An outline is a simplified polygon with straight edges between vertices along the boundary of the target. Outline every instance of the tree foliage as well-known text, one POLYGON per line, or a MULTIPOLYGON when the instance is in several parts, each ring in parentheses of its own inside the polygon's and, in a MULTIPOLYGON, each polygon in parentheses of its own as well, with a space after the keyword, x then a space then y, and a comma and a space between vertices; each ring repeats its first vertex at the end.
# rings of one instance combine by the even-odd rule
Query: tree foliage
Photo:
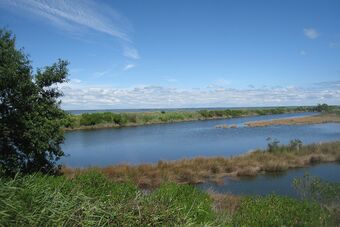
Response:
POLYGON ((315 111, 318 112, 329 112, 333 109, 332 106, 326 105, 328 104, 322 103, 324 104, 319 104, 315 107, 315 111))
POLYGON ((68 62, 60 59, 54 65, 39 69, 34 75, 32 69, 31 62, 21 49, 16 49, 15 42, 15 37, 7 30, 1 29, 0 32, 0 170, 8 174, 13 174, 19 171, 24 172, 28 172, 41 171, 45 172, 54 169, 55 163, 64 154, 60 147, 64 139, 61 127, 65 115, 64 111, 60 109, 60 103, 59 98, 63 95, 56 85, 67 81, 68 70, 67 69, 68 62))

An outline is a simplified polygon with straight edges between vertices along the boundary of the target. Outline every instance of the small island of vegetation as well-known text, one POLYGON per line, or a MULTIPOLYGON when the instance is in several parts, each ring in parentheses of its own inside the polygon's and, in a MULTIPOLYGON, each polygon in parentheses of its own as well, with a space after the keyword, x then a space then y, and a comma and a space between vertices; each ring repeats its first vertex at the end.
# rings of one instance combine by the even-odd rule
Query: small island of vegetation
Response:
POLYGON ((309 116, 290 118, 281 119, 277 119, 266 121, 258 121, 246 122, 245 125, 249 127, 263 127, 275 125, 296 125, 313 124, 334 123, 340 123, 340 109, 339 107, 335 107, 329 108, 326 104, 322 104, 327 106, 326 110, 321 110, 319 111, 321 114, 314 116, 309 116))

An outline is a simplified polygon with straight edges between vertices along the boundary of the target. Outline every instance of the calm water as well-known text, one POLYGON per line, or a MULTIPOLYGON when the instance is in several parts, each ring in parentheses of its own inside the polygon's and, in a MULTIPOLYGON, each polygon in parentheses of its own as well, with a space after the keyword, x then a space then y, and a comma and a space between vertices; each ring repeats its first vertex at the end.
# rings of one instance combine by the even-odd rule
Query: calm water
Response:
POLYGON ((334 163, 329 164, 322 164, 307 168, 302 168, 294 169, 284 172, 280 174, 270 174, 260 175, 256 177, 249 178, 243 177, 238 179, 226 178, 223 185, 219 185, 212 183, 206 183, 198 185, 198 189, 199 188, 203 190, 211 189, 216 192, 225 193, 229 193, 243 195, 266 195, 272 193, 289 196, 298 197, 298 195, 292 184, 294 178, 301 177, 306 173, 319 177, 323 180, 340 183, 340 164, 334 163))
POLYGON ((252 117, 223 120, 217 120, 201 121, 134 127, 115 129, 106 129, 87 131, 81 131, 67 132, 65 136, 66 140, 62 148, 69 156, 61 160, 63 164, 75 167, 102 166, 120 163, 129 163, 134 164, 152 162, 156 162, 159 160, 172 160, 186 158, 190 158, 196 156, 228 156, 237 155, 253 149, 266 147, 267 143, 266 138, 269 137, 276 138, 283 143, 287 143, 292 139, 299 138, 305 143, 336 140, 340 140, 340 124, 328 124, 293 126, 276 126, 260 128, 251 128, 243 127, 244 122, 255 120, 263 120, 288 117, 311 115, 313 113, 301 113, 297 114, 288 114, 252 117), (235 129, 226 129, 214 128, 220 124, 235 124, 239 127, 235 129))

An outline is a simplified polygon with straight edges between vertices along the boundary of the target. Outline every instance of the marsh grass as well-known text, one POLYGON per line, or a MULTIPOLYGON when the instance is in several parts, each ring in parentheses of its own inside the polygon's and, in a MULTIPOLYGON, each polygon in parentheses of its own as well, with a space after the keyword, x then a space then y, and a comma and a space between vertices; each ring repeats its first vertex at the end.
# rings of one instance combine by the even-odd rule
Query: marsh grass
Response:
POLYGON ((181 184, 196 184, 208 181, 214 181, 216 182, 223 181, 223 177, 228 176, 236 177, 241 176, 254 176, 268 172, 278 172, 293 168, 305 167, 311 165, 322 162, 331 162, 340 161, 340 142, 330 142, 317 144, 301 145, 295 140, 287 145, 278 145, 271 147, 269 143, 267 150, 257 150, 240 156, 227 158, 221 157, 200 157, 175 161, 160 161, 156 164, 150 164, 134 165, 122 164, 105 167, 96 167, 81 169, 76 169, 64 167, 62 170, 65 175, 72 178, 86 172, 95 170, 102 173, 112 181, 117 183, 126 182, 132 182, 141 188, 155 188, 165 182, 173 182, 181 184))
POLYGON ((312 124, 333 123, 340 123, 340 116, 339 112, 336 112, 332 113, 322 114, 315 116, 310 116, 293 118, 281 119, 277 119, 266 121, 257 121, 247 122, 244 124, 250 127, 265 127, 275 125, 297 125, 312 124))

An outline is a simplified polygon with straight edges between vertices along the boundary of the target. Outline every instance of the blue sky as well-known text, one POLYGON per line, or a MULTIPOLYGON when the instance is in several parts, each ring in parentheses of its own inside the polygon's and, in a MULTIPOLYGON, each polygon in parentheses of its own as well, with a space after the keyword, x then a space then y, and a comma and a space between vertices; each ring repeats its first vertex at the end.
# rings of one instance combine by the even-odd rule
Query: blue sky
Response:
POLYGON ((182 0, 160 1, 156 0, 140 1, 125 0, 103 1, 79 0, 75 1, 41 0, 0 0, 0 26, 9 28, 16 34, 18 47, 24 47, 35 67, 41 67, 52 64, 59 58, 70 60, 70 83, 60 86, 64 93, 62 108, 68 109, 123 108, 210 107, 293 105, 311 105, 323 102, 331 104, 340 104, 340 1, 320 0, 283 1, 279 0, 266 1, 182 0))

